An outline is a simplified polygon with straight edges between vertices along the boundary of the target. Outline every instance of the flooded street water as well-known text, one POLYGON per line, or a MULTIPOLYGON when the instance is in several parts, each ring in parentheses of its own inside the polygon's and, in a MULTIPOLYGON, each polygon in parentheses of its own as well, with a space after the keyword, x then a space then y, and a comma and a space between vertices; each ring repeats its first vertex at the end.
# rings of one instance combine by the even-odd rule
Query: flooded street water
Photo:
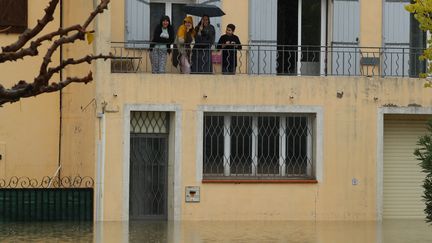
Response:
POLYGON ((214 242, 282 242, 305 243, 399 243, 427 243, 432 242, 432 227, 421 220, 386 220, 382 222, 367 221, 361 222, 337 221, 323 221, 319 222, 307 221, 237 221, 233 222, 223 221, 203 221, 169 222, 150 221, 144 222, 129 222, 79 223, 0 223, 0 242, 185 242, 189 243, 214 242))

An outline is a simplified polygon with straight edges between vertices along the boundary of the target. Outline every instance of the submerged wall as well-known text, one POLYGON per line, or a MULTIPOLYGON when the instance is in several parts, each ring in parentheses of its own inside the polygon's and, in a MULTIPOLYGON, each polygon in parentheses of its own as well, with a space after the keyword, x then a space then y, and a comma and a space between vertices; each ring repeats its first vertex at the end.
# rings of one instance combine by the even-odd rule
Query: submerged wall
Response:
POLYGON ((174 185, 173 212, 178 215, 176 219, 191 220, 310 220, 314 219, 323 220, 341 219, 346 220, 376 220, 376 198, 377 112, 379 107, 388 106, 405 107, 415 105, 430 108, 432 100, 427 89, 423 89, 423 81, 416 79, 378 78, 251 76, 243 75, 228 76, 218 75, 162 75, 140 74, 111 74, 110 84, 103 86, 104 99, 107 103, 106 122, 105 187, 104 213, 107 220, 118 220, 126 218, 125 205, 129 200, 125 191, 129 173, 126 169, 129 150, 125 128, 127 122, 125 108, 142 106, 177 107, 175 114, 179 119, 180 144, 175 144, 177 151, 168 155, 175 158, 180 167, 178 185, 174 185), (262 183, 202 183, 197 170, 201 162, 197 157, 200 148, 198 132, 198 116, 202 106, 257 107, 270 110, 294 107, 319 107, 322 111, 322 130, 315 131, 322 137, 320 168, 317 172, 320 176, 316 184, 262 183), (184 192, 186 186, 201 186, 201 203, 185 203, 184 192), (352 185, 352 178, 358 179, 358 185, 352 185))

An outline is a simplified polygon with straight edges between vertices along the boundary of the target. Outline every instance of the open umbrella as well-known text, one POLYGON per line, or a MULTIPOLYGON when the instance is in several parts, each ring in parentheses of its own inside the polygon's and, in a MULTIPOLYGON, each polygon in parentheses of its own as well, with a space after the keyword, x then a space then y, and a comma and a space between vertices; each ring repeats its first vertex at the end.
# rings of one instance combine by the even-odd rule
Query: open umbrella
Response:
POLYGON ((202 4, 188 4, 184 6, 184 12, 187 14, 198 16, 202 17, 202 16, 206 15, 210 17, 217 17, 225 15, 225 13, 218 7, 214 5, 202 4))

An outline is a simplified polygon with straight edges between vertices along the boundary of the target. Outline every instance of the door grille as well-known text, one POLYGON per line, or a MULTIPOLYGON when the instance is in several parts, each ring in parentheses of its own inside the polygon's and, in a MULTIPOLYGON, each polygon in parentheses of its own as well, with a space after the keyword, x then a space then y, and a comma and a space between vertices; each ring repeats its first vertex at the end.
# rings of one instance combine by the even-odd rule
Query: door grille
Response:
POLYGON ((130 152, 130 213, 130 219, 167 219, 167 193, 168 147, 168 128, 169 114, 164 112, 132 112, 131 121, 130 152))

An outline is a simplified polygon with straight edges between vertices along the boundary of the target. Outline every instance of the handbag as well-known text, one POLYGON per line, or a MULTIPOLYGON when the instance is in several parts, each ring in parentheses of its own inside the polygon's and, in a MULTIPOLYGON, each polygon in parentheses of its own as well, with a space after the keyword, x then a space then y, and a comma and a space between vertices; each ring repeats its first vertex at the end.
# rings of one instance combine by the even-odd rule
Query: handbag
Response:
POLYGON ((220 64, 222 61, 222 56, 220 51, 216 51, 218 52, 212 52, 211 56, 212 60, 212 63, 215 64, 220 64))
POLYGON ((181 67, 180 65, 181 72, 185 74, 189 74, 191 71, 191 66, 188 58, 186 54, 182 54, 184 55, 181 55, 180 59, 180 63, 181 67))
POLYGON ((177 67, 179 63, 180 55, 177 44, 174 44, 172 52, 172 62, 173 66, 177 68, 177 67))

